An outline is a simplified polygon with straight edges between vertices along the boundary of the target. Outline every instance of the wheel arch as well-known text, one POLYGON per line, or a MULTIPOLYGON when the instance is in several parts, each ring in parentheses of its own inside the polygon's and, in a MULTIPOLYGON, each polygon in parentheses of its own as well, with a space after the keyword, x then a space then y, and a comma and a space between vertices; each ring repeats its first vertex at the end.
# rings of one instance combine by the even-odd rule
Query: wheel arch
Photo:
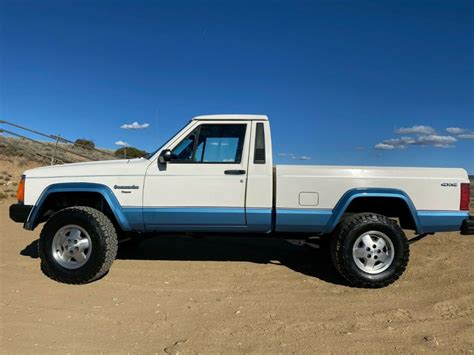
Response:
POLYGON ((415 229, 419 234, 422 230, 417 211, 410 197, 403 191, 398 189, 380 188, 356 188, 348 191, 343 195, 334 208, 332 216, 328 224, 327 233, 333 232, 336 227, 348 213, 352 213, 371 212, 399 218, 402 226, 408 229, 415 229), (391 205, 385 205, 388 201, 391 205))
MULTIPOLYGON (((28 219, 24 225, 24 229, 32 230, 42 221, 49 209, 48 208, 52 202, 60 198, 64 199, 67 196, 81 195, 83 200, 88 195, 91 199, 98 198, 103 202, 103 212, 110 216, 112 221, 124 231, 132 230, 129 223, 115 195, 106 185, 94 183, 58 183, 47 186, 38 199, 31 212, 28 219)), ((66 203, 63 207, 72 207, 66 203)))

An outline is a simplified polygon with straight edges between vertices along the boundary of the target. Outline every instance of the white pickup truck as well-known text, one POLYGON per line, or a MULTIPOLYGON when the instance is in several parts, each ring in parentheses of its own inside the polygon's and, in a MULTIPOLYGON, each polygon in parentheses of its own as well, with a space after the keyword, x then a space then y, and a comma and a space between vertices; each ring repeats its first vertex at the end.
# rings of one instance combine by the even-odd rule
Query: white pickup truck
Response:
POLYGON ((469 214, 470 190, 468 175, 464 169, 273 165, 271 136, 268 118, 262 115, 209 115, 196 117, 160 148, 146 158, 71 164, 33 169, 25 172, 19 185, 18 202, 10 207, 10 218, 17 222, 24 222, 24 229, 33 230, 40 223, 46 221, 39 240, 39 253, 43 272, 49 277, 60 282, 75 284, 87 283, 102 277, 109 269, 115 258, 121 236, 168 233, 207 234, 216 233, 226 236, 245 233, 260 236, 307 240, 317 236, 330 240, 330 252, 336 268, 351 285, 362 287, 383 287, 395 281, 405 270, 409 257, 409 245, 402 228, 425 234, 444 231, 459 231, 463 234, 474 234, 474 222, 469 214))

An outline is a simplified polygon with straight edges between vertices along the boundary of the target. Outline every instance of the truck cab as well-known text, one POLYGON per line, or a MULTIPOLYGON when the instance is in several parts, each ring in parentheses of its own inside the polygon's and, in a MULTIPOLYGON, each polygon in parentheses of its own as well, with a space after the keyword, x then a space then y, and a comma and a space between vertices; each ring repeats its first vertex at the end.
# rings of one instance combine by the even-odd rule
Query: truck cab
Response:
POLYGON ((243 232, 254 232, 269 233, 272 227, 273 173, 271 135, 267 116, 258 115, 220 115, 218 116, 198 116, 180 132, 155 156, 156 162, 151 163, 146 170, 143 192, 143 222, 145 230, 170 231, 243 232))

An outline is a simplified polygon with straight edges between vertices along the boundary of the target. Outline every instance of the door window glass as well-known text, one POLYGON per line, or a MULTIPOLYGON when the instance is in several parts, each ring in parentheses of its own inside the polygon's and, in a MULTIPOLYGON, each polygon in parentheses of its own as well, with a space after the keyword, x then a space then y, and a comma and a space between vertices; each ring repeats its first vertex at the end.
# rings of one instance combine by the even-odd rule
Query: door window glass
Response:
POLYGON ((240 163, 241 160, 246 128, 246 124, 203 124, 194 131, 174 148, 172 152, 172 162, 201 163, 240 163))
POLYGON ((172 154, 172 160, 177 162, 181 161, 186 162, 192 161, 193 155, 193 151, 196 138, 198 132, 195 130, 183 140, 173 149, 172 154))

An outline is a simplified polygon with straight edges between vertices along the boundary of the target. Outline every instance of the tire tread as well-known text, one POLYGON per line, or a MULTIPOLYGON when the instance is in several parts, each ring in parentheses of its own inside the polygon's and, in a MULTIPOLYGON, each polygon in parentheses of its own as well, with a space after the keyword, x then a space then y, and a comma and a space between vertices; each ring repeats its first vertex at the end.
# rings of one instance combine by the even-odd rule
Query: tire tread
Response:
POLYGON ((364 224, 379 223, 390 225, 396 229, 399 229, 403 236, 403 232, 396 221, 380 214, 372 213, 359 213, 345 218, 339 225, 336 230, 332 239, 331 248, 331 255, 333 263, 338 272, 353 286, 363 288, 383 288, 395 282, 404 272, 409 260, 409 244, 405 236, 403 239, 403 257, 401 267, 388 279, 377 281, 372 281, 364 280, 353 274, 347 266, 346 257, 342 251, 344 239, 349 232, 357 226, 360 226, 364 224))
POLYGON ((41 232, 38 246, 38 250, 41 261, 41 270, 46 276, 60 283, 75 284, 83 284, 92 282, 102 277, 107 273, 116 257, 118 247, 116 231, 110 219, 102 212, 93 208, 84 206, 76 206, 63 209, 55 213, 48 221, 41 232), (83 214, 86 218, 93 219, 98 225, 101 230, 105 246, 105 255, 101 261, 99 268, 93 272, 72 278, 58 275, 51 266, 47 262, 43 250, 43 244, 47 238, 48 224, 54 219, 62 218, 60 216, 72 213, 83 214))

